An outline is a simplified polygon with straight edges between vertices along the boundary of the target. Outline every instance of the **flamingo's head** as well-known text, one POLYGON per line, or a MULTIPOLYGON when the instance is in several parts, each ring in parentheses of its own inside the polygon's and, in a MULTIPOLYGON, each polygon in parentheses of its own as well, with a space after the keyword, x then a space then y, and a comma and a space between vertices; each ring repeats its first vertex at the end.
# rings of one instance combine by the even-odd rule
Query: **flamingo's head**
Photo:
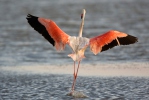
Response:
POLYGON ((84 8, 83 11, 82 9, 81 19, 85 18, 85 14, 86 12, 84 8))

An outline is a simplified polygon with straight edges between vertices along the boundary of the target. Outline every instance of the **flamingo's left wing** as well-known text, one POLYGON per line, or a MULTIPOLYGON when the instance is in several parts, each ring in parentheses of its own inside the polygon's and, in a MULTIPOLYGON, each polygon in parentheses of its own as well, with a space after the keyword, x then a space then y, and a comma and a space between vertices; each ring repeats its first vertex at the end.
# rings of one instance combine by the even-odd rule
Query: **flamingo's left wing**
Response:
POLYGON ((90 43, 88 44, 90 44, 90 48, 92 52, 96 55, 98 53, 109 49, 115 47, 113 46, 122 45, 127 45, 132 44, 136 42, 137 42, 137 38, 135 37, 122 32, 111 30, 103 34, 90 39, 90 43))

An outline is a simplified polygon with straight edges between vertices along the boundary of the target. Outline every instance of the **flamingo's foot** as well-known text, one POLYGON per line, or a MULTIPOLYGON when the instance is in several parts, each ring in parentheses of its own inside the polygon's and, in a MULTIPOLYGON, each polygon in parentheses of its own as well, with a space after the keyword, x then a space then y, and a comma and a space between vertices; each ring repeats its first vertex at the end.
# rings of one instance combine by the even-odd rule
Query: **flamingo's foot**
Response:
POLYGON ((70 90, 72 91, 67 94, 68 96, 72 96, 74 91, 74 89, 72 89, 70 90))
POLYGON ((87 97, 83 92, 79 91, 72 91, 66 95, 71 96, 73 96, 75 98, 87 98, 87 97))

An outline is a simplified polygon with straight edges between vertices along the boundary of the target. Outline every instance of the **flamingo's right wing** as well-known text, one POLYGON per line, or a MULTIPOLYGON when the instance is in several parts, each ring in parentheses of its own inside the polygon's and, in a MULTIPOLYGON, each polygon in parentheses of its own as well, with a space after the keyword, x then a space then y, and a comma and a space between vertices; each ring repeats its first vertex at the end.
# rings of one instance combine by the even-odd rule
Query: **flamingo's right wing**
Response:
POLYGON ((27 19, 29 24, 38 32, 46 39, 54 46, 55 46, 57 50, 63 50, 65 46, 68 42, 69 35, 68 35, 64 32, 57 26, 55 22, 49 19, 42 18, 38 17, 28 14, 27 19))
POLYGON ((122 32, 112 30, 110 31, 109 31, 103 34, 90 39, 90 43, 88 44, 90 44, 90 48, 92 52, 96 55, 98 53, 109 49, 115 47, 113 46, 122 45, 127 45, 132 44, 136 42, 137 42, 138 39, 135 37, 122 32))

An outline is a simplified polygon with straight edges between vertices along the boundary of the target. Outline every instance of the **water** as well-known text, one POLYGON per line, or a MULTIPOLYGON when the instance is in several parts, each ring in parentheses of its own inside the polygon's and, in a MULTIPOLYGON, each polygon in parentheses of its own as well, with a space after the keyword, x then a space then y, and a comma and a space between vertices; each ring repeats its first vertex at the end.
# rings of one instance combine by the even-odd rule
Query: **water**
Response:
MULTIPOLYGON (((12 75, 7 73, 7 75, 5 74, 1 74, 0 77, 1 81, 0 85, 1 95, 1 99, 0 100, 76 100, 76 99, 70 96, 67 96, 68 91, 69 93, 71 83, 72 81, 72 77, 65 75, 41 75, 37 74, 33 75, 12 75)), ((76 86, 78 90, 80 90, 89 97, 87 98, 78 98, 77 100, 127 100, 148 100, 149 98, 149 80, 148 78, 144 78, 124 77, 114 77, 110 78, 106 77, 79 77, 77 82, 78 82, 76 86)))
MULTIPOLYGON (((67 55, 71 53, 71 49, 67 45, 64 52, 56 52, 52 45, 47 42, 44 38, 29 26, 26 19, 26 15, 29 13, 38 16, 53 19, 58 25, 58 26, 68 34, 72 36, 78 35, 81 20, 80 15, 83 8, 85 8, 87 12, 86 15, 83 36, 90 38, 101 34, 107 31, 112 29, 121 31, 137 37, 139 42, 135 44, 127 46, 114 47, 113 49, 103 52, 94 57, 93 53, 88 48, 85 54, 86 58, 81 63, 93 64, 99 62, 120 62, 124 63, 128 61, 129 63, 134 63, 139 61, 139 65, 135 64, 135 66, 140 68, 144 66, 144 62, 148 67, 149 55, 149 12, 149 1, 147 0, 91 0, 75 0, 71 1, 65 0, 1 0, 0 3, 0 60, 0 100, 44 100, 69 100, 74 99, 66 95, 70 89, 72 80, 72 76, 68 75, 37 74, 28 74, 27 70, 24 75, 16 72, 7 71, 3 71, 1 68, 6 66, 8 67, 32 66, 45 64, 50 66, 56 64, 62 64, 64 63, 69 64, 73 62, 67 55)), ((99 100, 149 100, 149 77, 143 77, 105 77, 99 76, 101 77, 79 77, 77 83, 77 89, 81 90, 87 94, 88 98, 82 100, 100 99, 99 100)), ((110 65, 114 67, 118 65, 112 64, 110 65)), ((126 67, 132 66, 130 64, 126 67)), ((105 63, 104 66, 108 66, 105 63)), ((121 67, 120 63, 118 67, 121 67)), ((100 66, 104 64, 98 65, 100 66)))

